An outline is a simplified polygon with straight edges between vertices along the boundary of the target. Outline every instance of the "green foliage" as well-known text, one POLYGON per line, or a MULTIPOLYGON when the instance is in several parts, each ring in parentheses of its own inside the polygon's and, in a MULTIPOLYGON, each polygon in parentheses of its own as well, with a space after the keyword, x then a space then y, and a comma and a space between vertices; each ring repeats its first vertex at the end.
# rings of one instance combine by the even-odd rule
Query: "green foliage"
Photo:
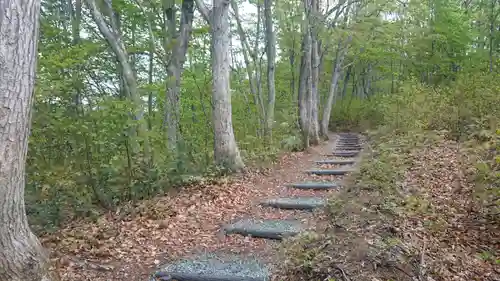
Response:
POLYGON ((484 213, 493 217, 494 218, 498 217, 498 213, 500 212, 500 189, 498 188, 500 185, 500 129, 498 129, 494 132, 484 130, 474 136, 481 141, 473 147, 473 152, 478 153, 480 156, 476 165, 476 173, 474 174, 476 185, 474 196, 483 208, 484 213))
MULTIPOLYGON (((140 96, 152 103, 144 108, 144 117, 149 127, 146 136, 141 138, 135 135, 135 129, 139 122, 130 117, 134 106, 120 87, 120 74, 115 57, 89 19, 82 20, 81 27, 87 32, 76 44, 73 40, 71 21, 65 22, 54 3, 44 2, 33 123, 29 147, 26 194, 26 205, 31 223, 36 230, 49 230, 77 217, 92 217, 107 209, 113 209, 120 204, 163 194, 171 188, 188 182, 195 176, 215 176, 221 173, 213 164, 213 133, 211 95, 212 85, 210 67, 210 39, 209 28, 205 26, 195 27, 189 51, 190 61, 184 69, 181 85, 180 127, 182 138, 174 154, 168 148, 164 121, 166 73, 161 61, 162 47, 157 48, 150 74, 148 55, 139 54, 148 50, 147 17, 134 16, 142 12, 134 3, 119 1, 112 5, 120 14, 122 33, 128 51, 140 53, 134 56, 140 96), (152 153, 149 157, 144 151, 146 137, 152 153)), ((233 128, 241 153, 248 164, 273 161, 280 150, 298 150, 302 147, 297 142, 295 102, 289 90, 290 83, 277 81, 275 123, 272 138, 263 136, 262 118, 252 98, 243 69, 235 69, 231 76, 233 128)), ((161 30, 152 30, 155 37, 163 36, 161 30)), ((278 75, 288 77, 289 73, 285 71, 278 75)))
MULTIPOLYGON (((213 174, 213 133, 211 96, 212 82, 210 47, 210 28, 204 23, 195 23, 181 82, 180 113, 181 140, 175 153, 169 150, 164 122, 166 71, 165 67, 174 41, 164 43, 163 19, 155 16, 162 3, 155 1, 141 7, 134 2, 113 1, 112 7, 118 17, 122 38, 137 76, 139 95, 150 104, 144 105, 144 117, 148 128, 145 136, 137 137, 134 132, 139 122, 128 113, 138 109, 127 98, 116 57, 88 15, 84 4, 82 21, 77 24, 74 12, 76 7, 63 7, 56 1, 43 1, 34 112, 28 159, 26 198, 27 210, 34 225, 55 226, 78 216, 93 216, 104 208, 113 208, 122 203, 164 193, 172 186, 180 185, 193 176, 213 174), (144 149, 148 143, 151 155, 144 149), (150 47, 154 55, 150 60, 150 47)), ((498 128, 499 104, 499 87, 494 74, 499 62, 491 60, 492 74, 484 75, 485 71, 490 71, 490 52, 500 41, 498 34, 489 34, 489 24, 497 24, 498 7, 479 4, 464 10, 460 3, 450 0, 440 0, 432 3, 411 1, 403 9, 399 2, 372 1, 350 17, 348 29, 333 28, 332 16, 318 27, 322 55, 319 89, 321 111, 328 92, 339 39, 352 33, 353 37, 343 68, 345 74, 349 70, 350 78, 341 77, 330 121, 331 130, 365 130, 371 128, 400 131, 420 129, 446 130, 451 138, 465 138, 479 132, 498 128), (384 21, 377 10, 399 14, 400 18, 384 21)), ((274 10, 276 35, 281 58, 276 65, 276 97, 275 120, 272 137, 264 136, 264 114, 250 91, 245 69, 238 63, 233 63, 231 77, 232 121, 237 142, 246 163, 273 161, 280 150, 301 151, 302 145, 297 128, 297 89, 300 71, 303 6, 300 1, 276 2, 274 10)), ((256 22, 244 21, 252 53, 257 36, 262 43, 263 34, 256 34, 256 22)), ((266 103, 266 72, 263 66, 261 73, 262 101, 266 103)), ((242 54, 237 46, 233 46, 232 54, 242 54)), ((263 46, 257 46, 256 55, 264 52, 263 46)), ((341 13, 336 27, 345 19, 341 13)), ((107 24, 112 24, 106 11, 107 24)))

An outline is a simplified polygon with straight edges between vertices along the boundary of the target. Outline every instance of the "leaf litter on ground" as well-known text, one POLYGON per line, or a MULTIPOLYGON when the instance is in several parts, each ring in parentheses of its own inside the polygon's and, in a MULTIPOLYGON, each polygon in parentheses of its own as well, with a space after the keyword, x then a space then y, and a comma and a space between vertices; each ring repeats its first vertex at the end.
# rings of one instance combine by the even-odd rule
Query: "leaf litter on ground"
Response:
POLYGON ((434 135, 425 137, 437 141, 410 142, 393 137, 379 141, 365 153, 360 171, 347 178, 346 188, 339 191, 330 203, 326 213, 322 215, 313 231, 286 241, 282 251, 283 265, 280 269, 281 276, 290 281, 307 280, 357 280, 361 281, 390 280, 412 281, 455 280, 464 281, 475 280, 500 281, 499 251, 500 247, 499 219, 485 216, 478 201, 474 200, 475 183, 471 177, 475 170, 470 151, 461 148, 458 143, 434 135))
POLYGON ((324 191, 304 190, 287 187, 287 184, 314 179, 325 181, 340 180, 340 176, 329 176, 313 177, 303 172, 314 165, 314 161, 324 159, 332 144, 331 140, 306 152, 284 153, 270 170, 254 169, 233 177, 210 182, 199 182, 171 194, 122 207, 114 212, 110 212, 98 218, 96 222, 81 221, 75 222, 56 232, 41 238, 44 245, 51 250, 52 256, 62 280, 122 280, 126 278, 132 280, 146 280, 158 265, 201 252, 215 252, 219 251, 250 254, 267 259, 272 259, 276 242, 234 235, 226 236, 221 231, 222 226, 236 219, 246 217, 270 219, 280 219, 295 218, 307 223, 312 213, 296 211, 262 208, 257 203, 261 200, 281 196, 285 197, 304 196, 326 196, 337 190, 324 191))

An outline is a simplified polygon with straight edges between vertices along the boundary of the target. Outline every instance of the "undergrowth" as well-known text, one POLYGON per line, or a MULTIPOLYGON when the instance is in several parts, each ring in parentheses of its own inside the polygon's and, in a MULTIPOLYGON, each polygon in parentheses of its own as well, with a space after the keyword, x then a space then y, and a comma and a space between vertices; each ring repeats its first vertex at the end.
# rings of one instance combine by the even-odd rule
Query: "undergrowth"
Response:
POLYGON ((353 125, 353 130, 366 132, 368 144, 358 171, 347 180, 346 188, 332 199, 324 212, 324 221, 319 223, 315 231, 302 234, 285 242, 282 248, 284 262, 280 270, 281 279, 290 280, 414 280, 498 280, 500 273, 494 269, 500 264, 498 249, 499 214, 500 152, 500 103, 499 88, 490 76, 460 78, 457 83, 445 87, 427 86, 410 80, 404 83, 397 94, 381 95, 370 100, 349 102, 357 113, 350 112, 342 102, 337 104, 337 114, 332 129, 343 129, 353 125))
POLYGON ((341 281, 348 277, 352 280, 369 280, 375 274, 383 280, 401 280, 401 270, 391 265, 398 263, 403 259, 405 264, 413 258, 408 249, 401 247, 400 239, 395 235, 395 229, 390 223, 401 212, 403 199, 401 187, 405 169, 408 165, 408 159, 404 156, 421 135, 412 135, 406 138, 400 136, 396 138, 386 135, 370 135, 371 144, 359 169, 346 184, 347 188, 337 197, 330 201, 325 213, 327 220, 327 226, 314 232, 305 233, 287 241, 283 248, 283 256, 287 257, 283 268, 287 280, 324 280, 330 278, 341 281))

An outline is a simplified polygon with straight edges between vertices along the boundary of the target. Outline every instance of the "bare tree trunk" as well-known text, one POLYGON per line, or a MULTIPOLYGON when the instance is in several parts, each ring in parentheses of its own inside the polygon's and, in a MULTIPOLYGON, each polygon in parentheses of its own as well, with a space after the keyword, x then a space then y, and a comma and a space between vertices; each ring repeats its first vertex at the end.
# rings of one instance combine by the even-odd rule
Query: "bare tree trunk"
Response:
POLYGON ((318 111, 318 95, 319 73, 319 65, 318 44, 317 40, 313 34, 312 38, 311 61, 311 75, 310 79, 311 83, 310 99, 310 117, 309 121, 310 123, 309 127, 310 141, 312 145, 318 145, 320 140, 319 137, 318 111))
POLYGON ((309 93, 308 99, 309 105, 309 119, 309 141, 311 145, 318 145, 320 140, 319 135, 318 112, 318 95, 319 73, 319 68, 320 64, 319 57, 318 27, 316 25, 315 20, 319 14, 318 12, 319 8, 317 0, 310 0, 309 4, 309 12, 307 13, 308 29, 310 40, 310 62, 309 87, 308 85, 309 93))
POLYGON ((366 70, 365 73, 363 80, 364 82, 363 94, 363 98, 365 98, 369 96, 371 92, 372 86, 372 64, 370 63, 369 62, 366 70))
POLYGON ((274 120, 275 98, 275 62, 276 44, 275 35, 273 30, 272 11, 272 5, 271 0, 264 0, 265 9, 264 7, 265 13, 266 49, 267 59, 267 75, 268 101, 266 113, 266 134, 271 140, 272 136, 272 131, 274 120))
MULTIPOLYGON (((154 59, 154 55, 155 47, 152 35, 152 32, 150 32, 150 48, 148 58, 148 84, 151 85, 153 84, 153 73, 154 59)), ((148 94, 148 128, 151 132, 152 129, 153 111, 153 99, 154 91, 150 90, 148 94)))
POLYGON ((299 77, 298 103, 299 119, 299 125, 302 132, 303 144, 305 148, 309 147, 309 104, 308 106, 309 87, 308 86, 310 77, 311 53, 311 41, 310 34, 306 23, 303 32, 303 37, 301 45, 301 49, 302 53, 299 77))
MULTIPOLYGON (((180 88, 182 71, 186 58, 189 41, 191 37, 194 8, 194 0, 183 0, 181 10, 180 29, 179 36, 177 39, 175 30, 171 30, 172 38, 175 43, 169 65, 167 67, 168 81, 167 85, 165 121, 167 126, 168 146, 173 151, 177 151, 178 143, 181 137, 179 125, 180 123, 180 88)), ((172 19, 170 19, 172 22, 171 26, 175 27, 176 20, 174 15, 172 19)))
POLYGON ((295 98, 295 81, 296 77, 295 56, 295 35, 292 42, 292 47, 289 51, 289 60, 291 72, 290 91, 291 97, 294 98, 295 98))
POLYGON ((28 149, 28 140, 30 132, 31 114, 35 80, 39 23, 40 0, 14 0, 0 2, 0 225, 0 281, 45 281, 58 280, 50 274, 48 256, 37 238, 32 232, 28 224, 25 208, 24 197, 26 156, 28 149))
POLYGON ((497 12, 495 16, 495 8, 496 2, 498 0, 490 0, 491 5, 490 8, 490 14, 489 41, 489 73, 493 72, 493 60, 494 62, 493 54, 494 46, 493 48, 494 36, 495 38, 494 32, 495 22, 497 17, 499 13, 498 14, 497 12))
POLYGON ((346 52, 347 52, 347 47, 352 39, 352 35, 351 34, 347 40, 346 46, 342 48, 342 41, 339 42, 338 47, 337 56, 332 73, 332 76, 329 93, 327 101, 323 110, 323 114, 321 122, 321 133, 323 137, 328 138, 328 129, 331 112, 333 104, 337 97, 336 92, 337 87, 340 76, 342 72, 342 67, 346 52))
POLYGON ((255 39, 253 48, 252 57, 255 67, 255 71, 257 94, 258 105, 260 109, 261 124, 261 128, 265 131, 266 123, 265 112, 266 112, 263 99, 262 82, 262 60, 260 55, 259 57, 259 41, 261 33, 262 6, 260 1, 256 1, 257 9, 257 22, 255 39))
POLYGON ((216 164, 224 167, 232 171, 236 171, 241 170, 244 166, 235 138, 232 123, 232 110, 231 101, 230 78, 229 43, 229 2, 225 0, 213 0, 213 6, 211 23, 212 35, 212 62, 213 84, 213 106, 214 138, 214 155, 216 164))
MULTIPOLYGON (((111 29, 106 22, 102 14, 96 4, 95 0, 86 0, 89 9, 95 22, 104 38, 108 43, 115 54, 120 65, 125 86, 128 96, 134 104, 134 112, 133 113, 134 117, 139 123, 137 127, 137 135, 144 140, 144 149, 145 159, 149 159, 149 141, 146 134, 147 132, 147 127, 143 117, 143 102, 139 94, 136 77, 125 46, 123 40, 119 34, 118 30, 119 30, 115 17, 111 14, 110 17, 111 29)), ((108 8, 112 14, 113 12, 111 7, 108 8)))
POLYGON ((244 31, 242 26, 238 8, 235 0, 231 0, 231 5, 234 12, 236 21, 238 34, 242 45, 242 51, 248 77, 251 92, 254 98, 255 105, 258 106, 258 100, 256 87, 255 83, 254 72, 248 53, 252 51, 251 50, 247 40, 246 35, 244 31))
POLYGON ((347 88, 349 81, 351 75, 352 65, 350 65, 347 70, 346 73, 344 80, 342 92, 342 98, 345 98, 347 93, 347 88))

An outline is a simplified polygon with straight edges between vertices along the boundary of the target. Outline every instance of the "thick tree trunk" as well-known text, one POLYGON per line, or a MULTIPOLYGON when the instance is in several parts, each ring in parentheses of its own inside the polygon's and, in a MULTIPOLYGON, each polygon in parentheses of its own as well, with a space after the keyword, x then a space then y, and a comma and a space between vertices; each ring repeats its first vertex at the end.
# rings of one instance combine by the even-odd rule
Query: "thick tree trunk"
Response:
POLYGON ((55 280, 50 274, 47 254, 43 249, 39 241, 30 229, 27 220, 24 202, 25 166, 29 135, 32 103, 34 89, 36 65, 39 21, 40 0, 14 0, 0 2, 0 281, 44 281, 55 280))
POLYGON ((232 123, 232 113, 230 83, 229 46, 229 1, 223 0, 213 0, 213 6, 211 23, 212 35, 212 62, 213 84, 213 103, 214 141, 214 155, 216 164, 233 171, 241 170, 244 166, 235 138, 232 123))
POLYGON ((273 29, 272 15, 271 6, 271 0, 264 0, 265 10, 265 19, 266 43, 267 65, 267 77, 268 101, 266 113, 266 135, 271 138, 272 136, 272 129, 274 121, 275 99, 275 58, 276 44, 275 35, 273 29))

